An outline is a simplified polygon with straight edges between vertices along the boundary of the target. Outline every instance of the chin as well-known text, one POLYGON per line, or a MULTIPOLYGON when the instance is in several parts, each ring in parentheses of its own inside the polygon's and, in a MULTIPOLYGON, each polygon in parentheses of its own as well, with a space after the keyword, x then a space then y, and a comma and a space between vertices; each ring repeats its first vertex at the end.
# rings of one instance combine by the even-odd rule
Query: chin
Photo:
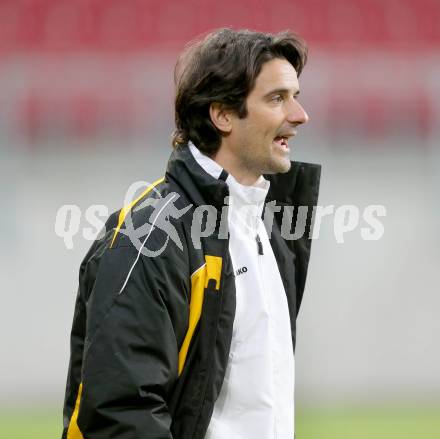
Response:
POLYGON ((289 159, 288 161, 279 161, 270 163, 270 165, 266 167, 266 170, 261 174, 272 174, 285 173, 289 171, 291 167, 291 163, 289 159))
POLYGON ((274 173, 285 173, 289 171, 291 167, 291 163, 290 159, 285 159, 287 160, 283 160, 276 162, 278 163, 274 163, 275 166, 273 167, 277 170, 274 171, 274 173))

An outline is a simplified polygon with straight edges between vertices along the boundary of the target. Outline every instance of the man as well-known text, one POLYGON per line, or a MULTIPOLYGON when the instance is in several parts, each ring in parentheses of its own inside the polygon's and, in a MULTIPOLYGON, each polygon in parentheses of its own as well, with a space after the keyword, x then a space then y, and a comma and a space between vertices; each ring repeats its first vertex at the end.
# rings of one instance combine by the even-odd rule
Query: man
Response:
POLYGON ((294 434, 294 352, 297 316, 304 289, 311 244, 309 237, 313 207, 317 201, 320 169, 318 165, 290 162, 288 141, 309 118, 297 100, 299 90, 298 77, 306 61, 306 47, 300 39, 287 32, 275 35, 222 29, 193 44, 185 51, 176 67, 176 87, 174 148, 165 177, 154 183, 132 204, 108 218, 105 237, 95 242, 81 265, 79 286, 71 338, 71 354, 64 410, 64 439, 157 438, 200 439, 292 438, 294 434), (286 206, 309 207, 304 234, 296 240, 282 238, 280 228, 286 206), (271 205, 276 220, 263 223, 263 207, 271 205))

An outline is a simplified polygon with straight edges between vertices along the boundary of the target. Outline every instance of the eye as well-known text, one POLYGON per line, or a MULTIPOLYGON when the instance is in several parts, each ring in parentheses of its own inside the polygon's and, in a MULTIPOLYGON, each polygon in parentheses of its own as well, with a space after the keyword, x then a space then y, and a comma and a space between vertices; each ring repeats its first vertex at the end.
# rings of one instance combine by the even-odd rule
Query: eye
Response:
POLYGON ((275 95, 270 99, 274 102, 280 103, 284 100, 282 95, 275 95))

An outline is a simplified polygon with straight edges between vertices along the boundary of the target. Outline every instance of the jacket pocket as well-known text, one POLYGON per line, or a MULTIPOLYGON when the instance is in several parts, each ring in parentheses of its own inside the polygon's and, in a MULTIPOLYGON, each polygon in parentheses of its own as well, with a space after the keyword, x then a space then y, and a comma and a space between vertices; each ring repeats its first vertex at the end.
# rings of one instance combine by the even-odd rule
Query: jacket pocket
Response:
POLYGON ((211 282, 215 285, 215 281, 211 280, 204 292, 204 296, 202 312, 199 324, 198 333, 197 353, 196 353, 198 365, 193 389, 194 391, 190 398, 199 405, 202 401, 205 392, 210 370, 211 370, 215 355, 215 345, 221 301, 219 291, 212 287, 211 282))

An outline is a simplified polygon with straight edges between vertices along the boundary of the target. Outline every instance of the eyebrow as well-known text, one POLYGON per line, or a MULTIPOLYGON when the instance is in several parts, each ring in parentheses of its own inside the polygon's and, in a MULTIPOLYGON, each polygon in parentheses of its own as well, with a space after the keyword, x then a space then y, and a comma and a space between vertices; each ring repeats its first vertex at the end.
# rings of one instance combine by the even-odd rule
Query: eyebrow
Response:
MULTIPOLYGON (((265 98, 272 96, 270 95, 279 94, 286 94, 290 92, 290 90, 285 88, 280 88, 272 90, 264 95, 265 98)), ((296 97, 300 94, 300 90, 297 90, 294 94, 295 98, 296 97)))

